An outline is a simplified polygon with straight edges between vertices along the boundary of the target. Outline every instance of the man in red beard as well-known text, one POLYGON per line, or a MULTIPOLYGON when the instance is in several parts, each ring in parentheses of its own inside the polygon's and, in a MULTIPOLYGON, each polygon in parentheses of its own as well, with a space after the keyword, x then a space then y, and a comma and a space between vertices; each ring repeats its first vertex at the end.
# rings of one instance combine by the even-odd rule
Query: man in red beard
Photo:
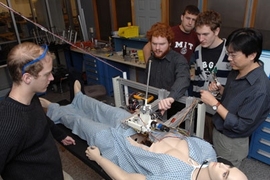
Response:
POLYGON ((147 33, 147 37, 149 42, 150 42, 151 46, 153 52, 147 63, 146 72, 146 78, 148 73, 149 65, 151 65, 149 84, 151 86, 170 91, 170 93, 167 98, 164 99, 159 102, 159 109, 162 114, 167 110, 171 108, 172 104, 173 103, 184 95, 186 91, 189 86, 190 80, 189 66, 185 57, 171 49, 170 46, 173 40, 174 36, 170 26, 166 24, 158 22, 159 23, 154 24, 151 28, 147 33))

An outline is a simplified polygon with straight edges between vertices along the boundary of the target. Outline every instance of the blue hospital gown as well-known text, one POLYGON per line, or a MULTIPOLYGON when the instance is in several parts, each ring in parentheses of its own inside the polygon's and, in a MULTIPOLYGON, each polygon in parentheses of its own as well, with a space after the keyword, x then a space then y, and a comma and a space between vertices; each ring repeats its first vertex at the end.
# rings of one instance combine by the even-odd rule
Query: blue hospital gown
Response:
MULTIPOLYGON (((136 133, 133 129, 121 124, 121 121, 131 116, 131 114, 122 109, 110 106, 86 96, 81 93, 77 93, 71 104, 66 106, 60 106, 55 103, 51 103, 46 114, 56 123, 61 123, 72 130, 72 132, 88 142, 88 145, 95 145, 99 148, 103 156, 119 166, 124 170, 131 173, 137 173, 144 174, 148 180, 162 180, 166 179, 185 180, 190 179, 195 167, 192 166, 169 155, 150 152, 134 146, 127 140, 127 137, 136 133)), ((195 137, 185 137, 189 147, 189 156, 198 163, 201 163, 206 160, 216 161, 216 154, 211 145, 207 142, 195 137)))

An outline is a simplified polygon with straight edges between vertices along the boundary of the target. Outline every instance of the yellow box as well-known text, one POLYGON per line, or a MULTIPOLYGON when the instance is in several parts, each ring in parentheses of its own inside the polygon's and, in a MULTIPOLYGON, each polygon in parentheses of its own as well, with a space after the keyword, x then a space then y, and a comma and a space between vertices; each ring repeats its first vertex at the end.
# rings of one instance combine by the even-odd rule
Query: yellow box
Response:
POLYGON ((118 31, 118 36, 128 38, 134 37, 138 37, 139 35, 139 27, 137 26, 131 26, 127 27, 120 27, 118 31))
POLYGON ((144 57, 143 50, 137 50, 137 53, 139 61, 143 63, 145 62, 144 57))

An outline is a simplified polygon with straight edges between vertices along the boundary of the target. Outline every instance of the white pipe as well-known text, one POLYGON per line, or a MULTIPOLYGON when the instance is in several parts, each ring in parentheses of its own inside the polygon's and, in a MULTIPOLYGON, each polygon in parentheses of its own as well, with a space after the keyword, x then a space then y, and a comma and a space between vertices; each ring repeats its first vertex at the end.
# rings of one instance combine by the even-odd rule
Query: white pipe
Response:
POLYGON ((78 18, 80 25, 83 37, 84 42, 86 38, 85 33, 82 22, 80 15, 78 15, 78 18))
POLYGON ((196 136, 202 138, 203 140, 204 136, 204 130, 205 120, 206 108, 205 104, 202 104, 198 103, 197 108, 197 121, 196 132, 196 136))
POLYGON ((152 60, 149 60, 148 72, 147 79, 146 95, 145 98, 145 106, 147 106, 148 93, 149 83, 151 70, 151 66, 152 60))
POLYGON ((77 32, 76 30, 74 37, 74 42, 73 43, 75 44, 77 40, 77 32))
MULTIPOLYGON (((125 100, 127 107, 129 104, 129 99, 128 88, 125 84, 124 89, 125 100)), ((127 79, 127 75, 126 72, 123 72, 123 79, 127 79)))
MULTIPOLYGON (((46 10, 47 8, 49 23, 49 28, 50 26, 49 30, 50 28, 54 34, 55 33, 53 28, 56 26, 54 25, 52 20, 51 11, 48 0, 45 0, 46 10)), ((53 37, 54 42, 56 40, 54 36, 53 37)))
POLYGON ((84 31, 84 37, 85 35, 84 40, 85 41, 89 40, 87 30, 86 23, 85 19, 84 12, 83 8, 80 7, 79 10, 79 12, 81 20, 82 31, 84 31))

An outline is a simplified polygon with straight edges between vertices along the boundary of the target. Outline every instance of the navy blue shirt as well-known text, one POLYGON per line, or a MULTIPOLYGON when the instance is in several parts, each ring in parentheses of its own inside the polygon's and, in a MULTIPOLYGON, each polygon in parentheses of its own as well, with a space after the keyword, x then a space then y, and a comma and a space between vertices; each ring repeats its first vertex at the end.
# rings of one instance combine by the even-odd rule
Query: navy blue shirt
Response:
POLYGON ((266 119, 269 113, 270 109, 270 82, 264 71, 263 66, 261 66, 249 72, 245 77, 239 79, 235 79, 239 73, 238 71, 232 70, 228 77, 227 81, 221 101, 221 104, 229 111, 224 121, 217 112, 213 117, 213 122, 217 130, 221 132, 225 135, 232 138, 237 138, 246 137, 250 136, 255 129, 266 119))

